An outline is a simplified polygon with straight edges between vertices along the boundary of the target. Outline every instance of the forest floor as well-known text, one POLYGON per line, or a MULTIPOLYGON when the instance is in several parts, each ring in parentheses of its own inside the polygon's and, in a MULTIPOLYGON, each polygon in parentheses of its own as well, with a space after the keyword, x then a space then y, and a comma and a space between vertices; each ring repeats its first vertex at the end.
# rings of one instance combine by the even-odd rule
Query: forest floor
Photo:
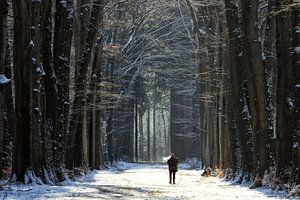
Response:
POLYGON ((186 165, 180 165, 179 170, 176 177, 177 181, 175 185, 168 184, 168 170, 166 165, 158 164, 132 164, 121 162, 113 168, 104 170, 94 171, 83 178, 75 181, 68 180, 61 186, 33 185, 11 185, 0 190, 0 199, 19 200, 30 200, 34 199, 38 200, 47 199, 67 200, 108 199, 121 199, 125 200, 134 199, 180 200, 223 200, 227 200, 241 199, 245 200, 270 199, 285 199, 284 194, 264 188, 250 189, 245 185, 233 185, 231 183, 215 177, 204 177, 200 176, 202 170, 191 170, 187 169, 186 165))

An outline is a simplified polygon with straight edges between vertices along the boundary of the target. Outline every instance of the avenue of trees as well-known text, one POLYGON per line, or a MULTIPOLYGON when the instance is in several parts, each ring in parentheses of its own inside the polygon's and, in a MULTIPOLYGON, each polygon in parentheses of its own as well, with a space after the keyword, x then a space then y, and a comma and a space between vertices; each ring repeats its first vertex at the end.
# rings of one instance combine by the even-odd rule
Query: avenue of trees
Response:
POLYGON ((270 182, 277 184, 287 183, 291 186, 300 183, 300 2, 295 0, 0 0, 0 151, 1 177, 5 179, 8 172, 12 181, 56 184, 89 169, 99 169, 121 159, 133 162, 162 162, 162 158, 173 152, 182 160, 194 157, 199 159, 203 167, 217 168, 223 170, 226 177, 235 179, 238 184, 249 180, 254 188, 270 182))

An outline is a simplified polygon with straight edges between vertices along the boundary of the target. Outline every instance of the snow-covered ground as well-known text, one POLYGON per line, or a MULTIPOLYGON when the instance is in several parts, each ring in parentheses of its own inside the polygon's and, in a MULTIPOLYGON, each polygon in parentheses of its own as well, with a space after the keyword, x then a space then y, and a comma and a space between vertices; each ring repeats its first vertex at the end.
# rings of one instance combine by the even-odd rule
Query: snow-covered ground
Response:
POLYGON ((71 200, 112 199, 122 199, 126 200, 133 199, 189 200, 191 199, 198 200, 205 200, 240 199, 244 200, 271 199, 286 199, 280 193, 265 189, 258 189, 252 190, 245 186, 236 186, 217 178, 213 177, 207 178, 200 176, 201 171, 193 170, 187 170, 182 164, 176 177, 177 181, 175 185, 168 184, 168 171, 166 165, 132 164, 121 162, 117 166, 107 170, 103 170, 92 172, 83 179, 75 181, 66 181, 63 186, 30 185, 24 186, 11 185, 0 191, 0 199, 22 200, 43 199, 71 200))

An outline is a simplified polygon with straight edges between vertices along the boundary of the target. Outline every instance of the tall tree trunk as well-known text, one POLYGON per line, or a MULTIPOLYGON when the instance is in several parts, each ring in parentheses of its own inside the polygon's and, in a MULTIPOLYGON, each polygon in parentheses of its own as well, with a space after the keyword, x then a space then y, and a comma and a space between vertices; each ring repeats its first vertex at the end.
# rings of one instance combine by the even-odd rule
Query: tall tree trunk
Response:
MULTIPOLYGON (((232 153, 233 146, 232 141, 230 137, 232 133, 231 129, 232 125, 231 114, 232 110, 232 100, 231 96, 232 92, 230 92, 226 91, 226 89, 231 87, 231 79, 230 75, 226 75, 224 78, 224 89, 223 110, 223 120, 222 128, 223 140, 223 149, 221 149, 223 157, 222 169, 227 170, 225 169, 233 168, 233 161, 232 157, 233 157, 232 153)), ((223 54, 224 58, 224 65, 225 73, 231 74, 230 73, 230 62, 229 51, 225 50, 223 54)), ((225 36, 227 44, 229 42, 229 38, 225 36)), ((226 21, 225 23, 225 27, 227 25, 226 21)), ((226 32, 223 33, 226 34, 226 32)))
POLYGON ((31 162, 31 156, 32 118, 31 96, 32 88, 32 67, 31 52, 32 46, 30 34, 30 29, 31 25, 30 21, 31 15, 31 0, 21 1, 14 0, 13 4, 14 8, 14 70, 15 92, 16 119, 15 146, 14 145, 13 172, 17 177, 17 181, 23 182, 25 181, 24 176, 27 170, 32 167, 31 162))
POLYGON ((139 150, 138 146, 139 148, 138 134, 139 136, 138 123, 138 101, 136 96, 135 99, 135 108, 134 112, 135 116, 134 115, 135 121, 134 119, 135 123, 135 161, 138 162, 139 158, 139 151, 137 150, 139 150))
POLYGON ((82 155, 78 165, 86 166, 88 165, 87 146, 85 142, 87 137, 86 133, 83 129, 83 123, 85 116, 85 112, 87 97, 87 83, 89 79, 89 69, 92 65, 93 59, 93 55, 96 43, 99 30, 96 28, 99 27, 99 21, 101 21, 102 16, 101 16, 103 4, 103 0, 94 0, 91 15, 91 17, 84 47, 81 58, 81 64, 78 76, 75 83, 75 97, 73 105, 73 112, 71 116, 70 127, 68 138, 67 147, 66 162, 67 168, 72 169, 74 166, 73 160, 75 151, 74 147, 76 137, 78 137, 79 141, 82 145, 82 152, 78 152, 75 154, 80 154, 82 155))
MULTIPOLYGON (((226 149, 224 147, 226 143, 225 139, 226 129, 224 128, 224 124, 226 120, 224 117, 225 115, 225 88, 228 87, 226 80, 227 76, 225 76, 226 72, 230 71, 227 69, 228 65, 226 65, 225 60, 225 53, 224 49, 222 45, 221 45, 217 48, 219 49, 218 60, 219 69, 218 70, 217 75, 219 83, 217 83, 217 87, 219 88, 218 97, 217 115, 218 119, 218 139, 219 147, 218 152, 219 156, 218 165, 220 169, 224 169, 226 149)), ((224 33, 224 25, 226 24, 224 19, 222 19, 223 15, 218 12, 219 24, 218 39, 218 43, 221 44, 226 43, 226 36, 224 33)))
MULTIPOLYGON (((13 151, 12 153, 13 147, 13 139, 15 131, 15 110, 14 106, 13 89, 12 84, 8 84, 10 85, 5 86, 5 92, 4 90, 5 96, 4 102, 5 110, 4 130, 3 147, 4 156, 1 160, 5 163, 2 163, 2 167, 11 167, 12 165, 12 161, 13 151)), ((5 62, 5 74, 8 79, 12 79, 12 73, 13 75, 11 62, 12 62, 11 58, 12 54, 12 47, 8 45, 7 46, 5 62)), ((12 32, 9 32, 7 40, 7 42, 12 39, 12 32)))
POLYGON ((248 150, 251 149, 250 141, 246 135, 250 133, 248 127, 249 121, 243 116, 244 108, 244 98, 243 85, 244 69, 243 56, 241 56, 241 43, 238 30, 239 30, 238 9, 235 2, 228 0, 225 1, 228 28, 229 32, 229 49, 231 82, 232 94, 232 100, 234 105, 233 110, 234 117, 233 117, 235 124, 241 151, 241 165, 243 173, 250 175, 252 171, 252 152, 248 150))
POLYGON ((150 105, 147 110, 147 159, 150 163, 151 159, 151 152, 150 143, 151 145, 150 136, 150 120, 151 122, 150 117, 150 105))
POLYGON ((266 87, 265 72, 263 62, 261 56, 261 47, 259 39, 258 28, 258 0, 241 0, 242 10, 242 36, 244 48, 245 60, 246 61, 245 65, 247 72, 247 79, 249 94, 249 105, 250 110, 253 134, 253 141, 254 165, 255 171, 259 177, 258 181, 263 177, 264 173, 268 168, 268 160, 269 156, 266 148, 267 134, 268 125, 266 107, 267 109, 266 100, 266 87))
POLYGON ((293 47, 294 51, 293 56, 293 77, 294 85, 293 89, 294 107, 295 123, 293 135, 293 139, 292 162, 292 172, 290 181, 295 183, 299 185, 300 183, 300 145, 299 147, 300 141, 300 87, 300 54, 299 50, 300 44, 300 35, 299 31, 300 19, 299 17, 300 13, 299 9, 300 9, 299 3, 293 10, 292 14, 293 32, 293 47))
POLYGON ((43 137, 43 143, 45 155, 47 157, 46 162, 47 171, 49 175, 49 179, 53 179, 52 182, 57 182, 58 180, 55 174, 52 176, 52 170, 54 170, 53 163, 54 157, 53 153, 53 149, 54 141, 56 140, 55 135, 56 129, 57 93, 57 82, 54 69, 53 62, 52 46, 53 38, 52 40, 53 32, 52 6, 52 1, 42 1, 42 16, 41 29, 42 33, 41 37, 41 44, 42 58, 43 68, 45 72, 44 81, 44 86, 45 94, 42 98, 44 99, 44 118, 44 125, 45 133, 43 137))
POLYGON ((69 96, 69 92, 70 58, 72 38, 73 28, 73 0, 57 0, 56 3, 55 24, 55 28, 53 46, 53 61, 56 79, 57 79, 57 99, 55 102, 57 103, 55 131, 54 133, 53 156, 53 163, 56 175, 59 180, 60 181, 64 180, 64 172, 63 172, 65 160, 65 146, 66 138, 68 130, 69 118, 69 107, 70 103, 69 96))
MULTIPOLYGON (((2 165, 3 157, 2 159, 3 151, 3 146, 4 124, 5 110, 4 106, 5 94, 5 90, 4 85, 6 81, 3 79, 6 79, 5 72, 5 61, 6 53, 7 47, 6 49, 7 43, 7 22, 8 8, 8 4, 7 0, 1 0, 0 3, 0 77, 0 127, 0 165, 2 165)), ((0 179, 2 176, 2 172, 0 172, 0 179)))
MULTIPOLYGON (((157 148, 156 133, 157 135, 156 131, 157 133, 156 126, 156 102, 155 98, 157 97, 154 97, 153 107, 153 114, 152 112, 153 116, 152 118, 153 128, 152 126, 153 130, 153 149, 152 147, 153 153, 153 161, 156 161, 157 159, 157 150, 158 146, 157 148)), ((154 96, 157 94, 155 92, 155 95, 154 96)))
MULTIPOLYGON (((116 149, 115 148, 113 126, 114 125, 113 121, 114 117, 114 105, 113 98, 109 97, 108 100, 107 108, 108 108, 107 127, 106 133, 107 135, 107 139, 108 157, 110 162, 113 162, 115 158, 116 155, 115 154, 116 149)), ((109 93, 113 94, 114 90, 115 90, 114 85, 114 77, 113 75, 115 66, 115 62, 112 60, 110 60, 108 66, 108 81, 110 85, 109 84, 108 91, 109 93)), ((128 146, 131 144, 125 144, 128 146)), ((129 140, 128 143, 130 143, 129 140)))
MULTIPOLYGON (((77 0, 77 6, 76 10, 78 10, 76 17, 75 24, 75 31, 74 38, 77 42, 75 44, 75 80, 78 80, 80 67, 82 63, 82 57, 87 38, 87 36, 91 14, 91 9, 92 7, 91 0, 77 0)), ((87 93, 87 98, 85 107, 83 107, 82 118, 79 124, 82 124, 82 132, 78 138, 78 143, 79 141, 78 147, 82 150, 82 154, 77 154, 82 156, 82 158, 87 166, 88 164, 90 155, 89 141, 92 141, 89 136, 90 134, 88 128, 90 125, 90 121, 89 117, 93 116, 89 113, 91 112, 90 102, 93 97, 87 93)), ((89 67, 88 72, 88 77, 87 82, 90 82, 91 77, 90 75, 93 65, 94 58, 91 58, 92 63, 89 67)), ((91 88, 87 87, 87 91, 91 88)))
POLYGON ((82 56, 86 40, 87 34, 89 27, 90 18, 91 16, 92 0, 76 0, 75 3, 75 10, 74 31, 75 48, 75 79, 76 81, 78 77, 82 59, 82 56))
POLYGON ((90 99, 89 104, 91 116, 90 122, 91 121, 90 140, 90 166, 94 169, 99 169, 100 165, 101 165, 100 161, 103 156, 100 150, 101 150, 101 131, 102 133, 101 126, 101 104, 100 106, 101 101, 100 92, 101 72, 102 50, 102 39, 100 39, 97 43, 95 51, 95 56, 93 64, 91 80, 90 87, 90 99))
POLYGON ((285 8, 291 1, 287 0, 283 1, 276 0, 275 2, 278 13, 276 16, 276 26, 277 32, 276 36, 278 61, 278 73, 277 96, 276 130, 277 139, 276 152, 276 157, 277 175, 281 181, 287 182, 289 178, 287 171, 285 170, 290 169, 292 160, 293 136, 296 127, 293 126, 296 124, 295 118, 293 92, 295 87, 293 79, 293 54, 292 50, 293 44, 291 39, 292 35, 293 28, 292 24, 291 11, 285 8))
POLYGON ((139 146, 140 160, 144 160, 144 136, 143 121, 143 117, 144 113, 141 110, 140 108, 139 113, 139 126, 138 124, 139 128, 140 137, 139 142, 139 146))
MULTIPOLYGON (((101 120, 101 111, 100 109, 96 109, 95 112, 95 123, 96 121, 95 128, 95 141, 96 139, 95 146, 95 169, 100 169, 101 166, 104 166, 104 155, 103 146, 103 142, 102 137, 103 139, 103 133, 101 120)), ((95 101, 99 102, 98 100, 95 101)), ((99 98, 98 96, 97 98, 99 98)))
POLYGON ((42 169, 45 165, 45 159, 43 156, 44 153, 41 146, 42 142, 42 137, 41 139, 42 132, 41 125, 42 119, 41 96, 41 77, 45 75, 42 65, 41 58, 41 33, 40 24, 41 6, 41 2, 37 1, 33 1, 31 7, 32 10, 31 15, 31 42, 33 43, 32 50, 32 56, 31 54, 32 60, 32 98, 31 103, 32 109, 31 113, 32 117, 31 121, 32 125, 32 136, 30 139, 32 143, 32 149, 31 153, 32 163, 32 167, 35 173, 40 176, 42 175, 42 169))
POLYGON ((163 141, 165 145, 165 154, 163 155, 166 155, 170 153, 169 151, 169 147, 168 134, 166 122, 165 116, 164 109, 161 109, 161 113, 163 125, 163 134, 164 132, 163 137, 164 137, 163 141))
POLYGON ((277 63, 276 40, 276 19, 273 14, 275 11, 275 0, 268 0, 268 14, 266 23, 265 34, 265 38, 264 45, 263 54, 265 58, 264 60, 264 64, 266 76, 267 91, 266 95, 267 101, 268 121, 267 142, 268 150, 270 155, 268 159, 269 166, 274 166, 275 162, 275 134, 274 136, 275 118, 276 97, 277 75, 277 63))

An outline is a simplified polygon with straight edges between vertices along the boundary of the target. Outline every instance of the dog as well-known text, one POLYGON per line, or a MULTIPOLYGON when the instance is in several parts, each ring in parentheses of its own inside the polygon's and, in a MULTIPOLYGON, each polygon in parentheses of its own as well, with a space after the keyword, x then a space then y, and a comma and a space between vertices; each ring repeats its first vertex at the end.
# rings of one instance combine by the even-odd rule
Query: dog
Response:
POLYGON ((205 168, 202 174, 200 175, 206 177, 210 177, 211 176, 211 172, 212 172, 211 168, 205 168))

